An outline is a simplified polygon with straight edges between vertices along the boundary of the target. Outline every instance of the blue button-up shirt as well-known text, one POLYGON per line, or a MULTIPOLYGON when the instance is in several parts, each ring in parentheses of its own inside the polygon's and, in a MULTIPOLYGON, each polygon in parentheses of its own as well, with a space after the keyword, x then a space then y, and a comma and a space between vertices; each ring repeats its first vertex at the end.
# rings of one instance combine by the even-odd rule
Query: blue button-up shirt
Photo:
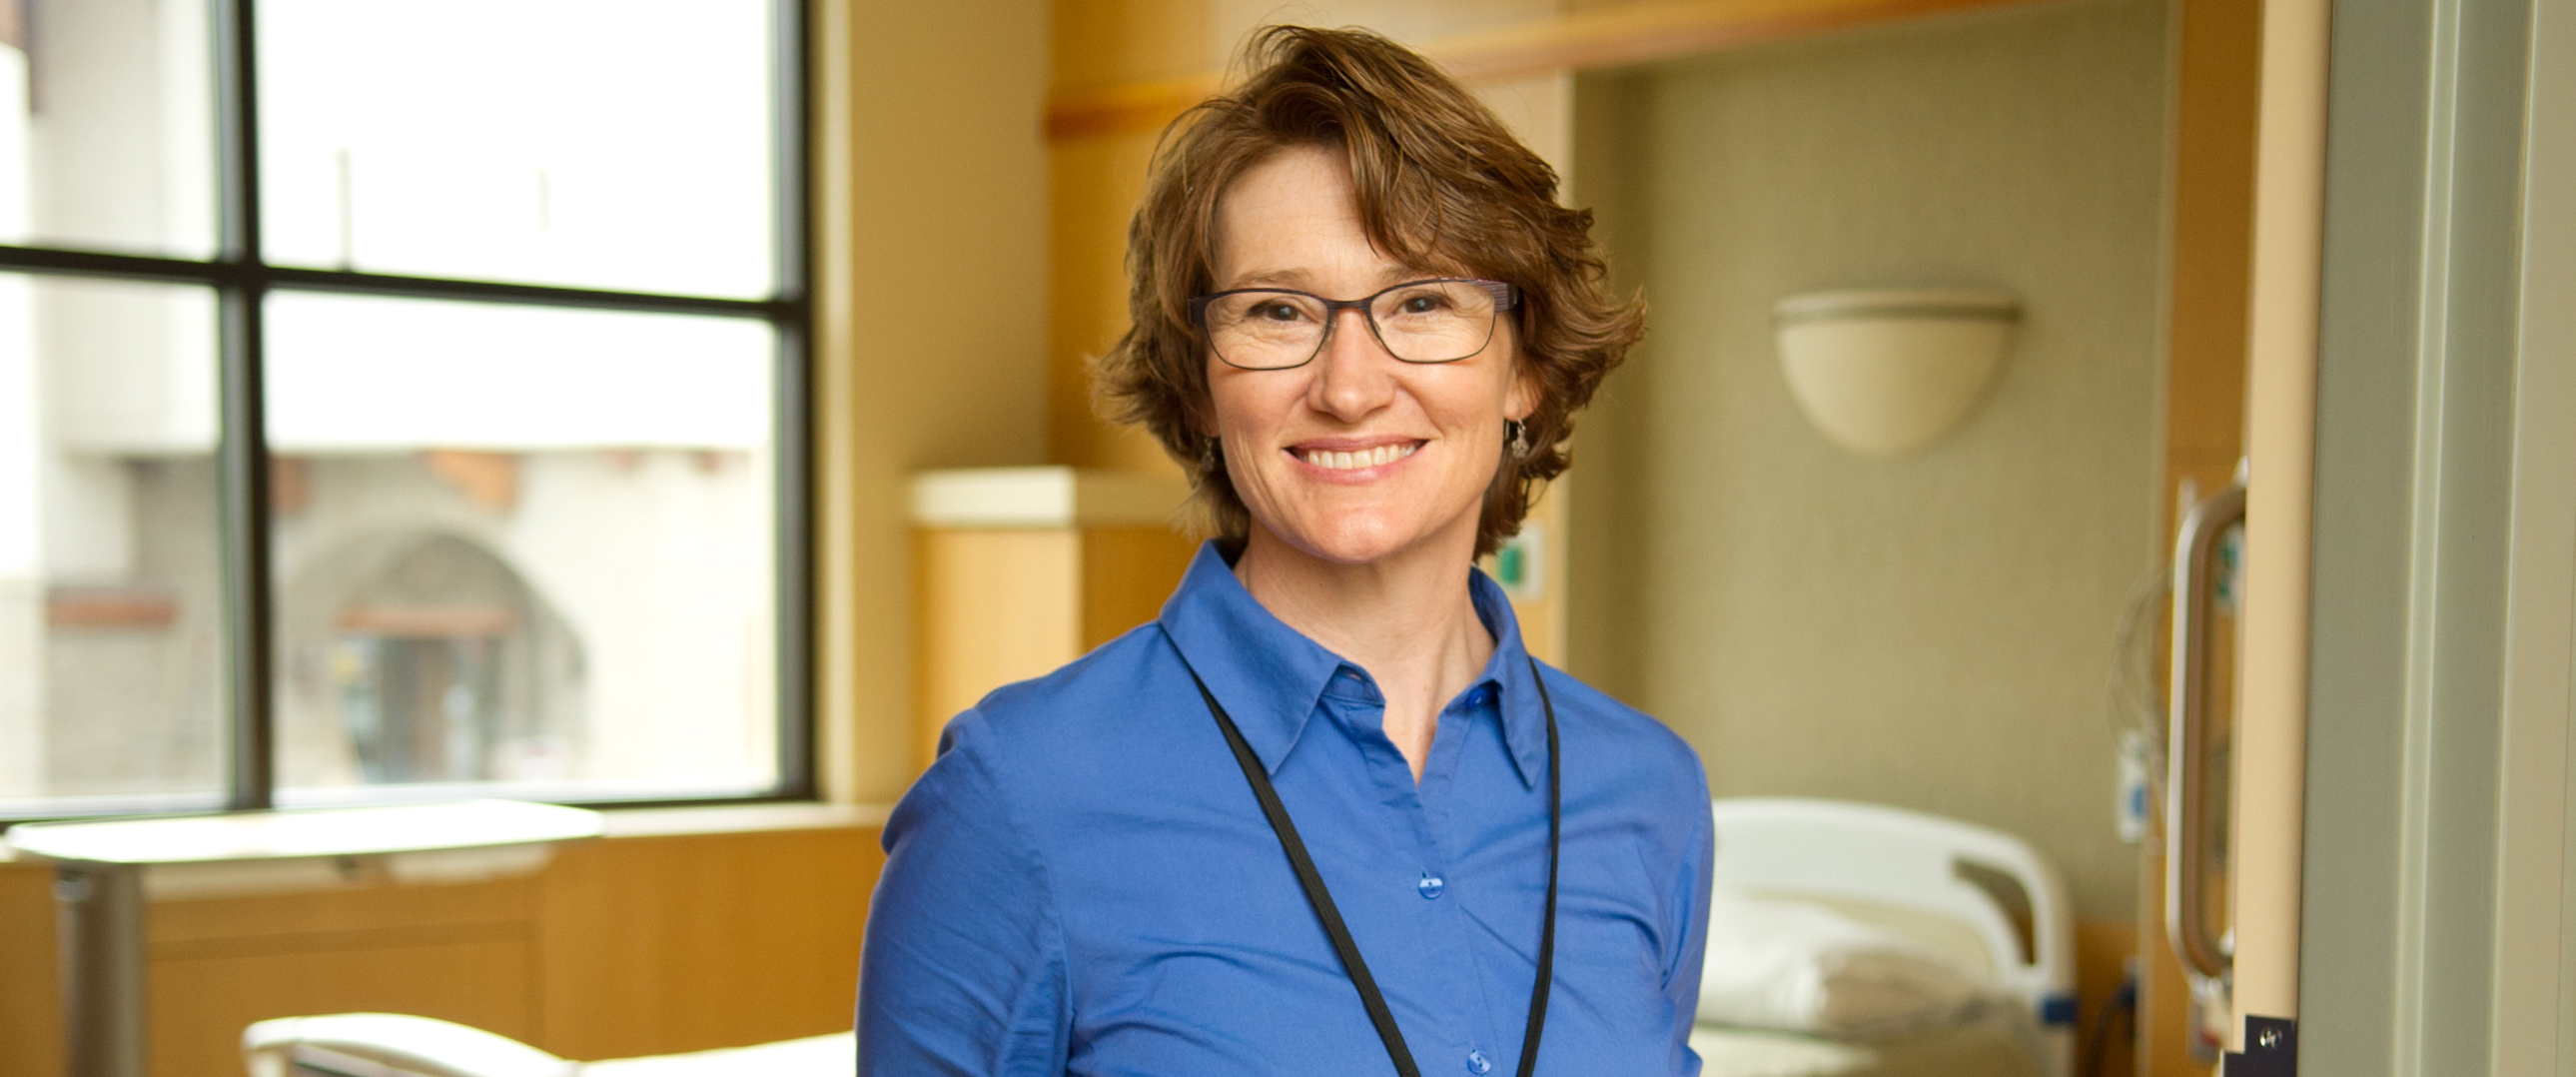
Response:
MULTIPOLYGON (((1382 728, 1384 701, 1370 675, 1279 621, 1246 592, 1210 542, 1159 617, 1047 677, 1002 688, 948 724, 937 761, 898 804, 883 836, 888 857, 867 925, 857 1024, 862 1075, 1355 1075, 1393 1072, 1383 1046, 1189 673, 1197 671, 1266 766, 1425 1075, 1517 1067, 1541 932, 1548 834, 1545 717, 1512 611, 1497 585, 1472 573, 1473 605, 1498 644, 1482 675, 1443 708, 1420 783, 1382 728)), ((1629 1076, 1698 1073, 1686 1043, 1700 977, 1712 836, 1705 777, 1693 751, 1660 723, 1552 669, 1544 670, 1562 740, 1563 824, 1554 980, 1537 1073, 1629 1076)))

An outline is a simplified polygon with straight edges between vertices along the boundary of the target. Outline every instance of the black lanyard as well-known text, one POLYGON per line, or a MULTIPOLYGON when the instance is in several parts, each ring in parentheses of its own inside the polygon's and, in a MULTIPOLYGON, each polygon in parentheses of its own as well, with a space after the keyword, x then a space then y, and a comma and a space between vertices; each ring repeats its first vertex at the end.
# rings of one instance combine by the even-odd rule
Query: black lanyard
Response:
MULTIPOLYGON (((1421 1077, 1392 1014, 1266 772, 1229 715, 1193 670, 1191 675, 1288 858, 1311 905, 1333 945, 1400 1077, 1421 1077)), ((1545 712, 1548 755, 1549 855, 1543 929, 1538 952, 1536 974, 1518 1070, 1519 1077, 1532 1077, 1551 987, 1561 815, 1558 729, 1552 706, 1533 658, 1529 667, 1545 712)))

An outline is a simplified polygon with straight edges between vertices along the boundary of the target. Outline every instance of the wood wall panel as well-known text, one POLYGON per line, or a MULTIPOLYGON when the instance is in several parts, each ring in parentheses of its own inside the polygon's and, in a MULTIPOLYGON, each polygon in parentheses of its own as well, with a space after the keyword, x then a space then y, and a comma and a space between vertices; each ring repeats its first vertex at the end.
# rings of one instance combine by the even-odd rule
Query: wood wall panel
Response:
POLYGON ((1159 130, 1149 127, 1094 138, 1060 141, 1050 145, 1049 406, 1050 459, 1055 463, 1114 470, 1178 471, 1154 440, 1140 432, 1118 428, 1094 416, 1091 394, 1090 364, 1112 346, 1129 325, 1125 263, 1129 222, 1141 195, 1159 130))
MULTIPOLYGON (((248 1024, 270 1017, 360 1011, 413 1013, 471 1024, 583 1061, 748 1044, 849 1029, 864 911, 882 861, 876 827, 838 826, 812 829, 616 838, 562 847, 553 862, 532 876, 454 885, 397 886, 363 861, 350 886, 318 891, 155 901, 149 912, 151 1061, 153 1077, 210 1077, 239 1074, 238 1041, 248 1024)), ((63 1062, 50 868, 0 862, 0 1077, 60 1077, 63 1062)))
POLYGON ((534 1033, 532 949, 523 925, 478 929, 485 937, 405 945, 381 945, 381 938, 345 940, 350 947, 168 958, 156 946, 149 991, 151 1014, 149 1070, 153 1077, 227 1077, 243 1073, 238 1044, 247 1025, 265 1018, 332 1012, 394 1012, 441 1018, 525 1040, 534 1033))
MULTIPOLYGON (((2027 0, 1646 0, 1630 3, 1576 3, 1555 17, 1461 34, 1418 44, 1419 50, 1461 80, 1482 81, 1644 63, 1935 14, 2022 2, 2027 0)), ((1083 66, 1086 78, 1071 82, 1060 79, 1047 105, 1046 130, 1052 140, 1074 140, 1154 130, 1221 87, 1221 74, 1208 68, 1173 71, 1170 62, 1126 64, 1139 73, 1121 84, 1102 81, 1116 64, 1094 61, 1083 66)), ((1097 20, 1068 21, 1065 12, 1114 7, 1135 15, 1149 8, 1186 9, 1193 6, 1169 2, 1086 3, 1058 1, 1059 27, 1072 25, 1092 49, 1117 42, 1094 31, 1097 20)), ((1059 29, 1058 57, 1068 52, 1065 29, 1059 29)), ((1294 20, 1299 12, 1289 7, 1280 16, 1294 20)))
MULTIPOLYGON (((1178 111, 1163 112, 1162 94, 1146 103, 1150 116, 1094 138, 1062 140, 1049 144, 1049 459, 1055 463, 1107 469, 1172 470, 1151 439, 1120 430, 1093 417, 1088 363, 1106 350, 1127 327, 1124 263, 1128 218, 1139 197, 1160 126, 1178 111)), ((1051 9, 1052 69, 1049 95, 1063 98, 1194 76, 1208 65, 1210 5, 1203 0, 1054 0, 1051 9)))
POLYGON ((238 1073, 238 1041, 247 1024, 270 1017, 376 1010, 451 1019, 521 1039, 532 1033, 534 880, 527 877, 450 885, 396 886, 378 857, 348 860, 347 885, 326 890, 161 900, 150 903, 145 932, 150 955, 151 1071, 158 1077, 238 1073))
POLYGON ((2135 1071, 2131 1053, 2115 1047, 2123 1041, 2115 1037, 2104 1041, 2100 1070, 2088 1070, 2086 1054, 2107 1011, 2107 1004, 2126 978, 2130 958, 2137 953, 2138 939, 2135 923, 2112 919, 2078 918, 2075 922, 2075 954, 2078 1002, 2077 1047, 2077 1077, 2132 1077, 2135 1071))
POLYGON ((147 939, 156 950, 195 943, 500 924, 525 925, 534 914, 535 882, 528 877, 452 885, 395 886, 388 880, 342 890, 157 901, 151 905, 147 939))
POLYGON ((1191 75, 1205 67, 1210 23, 1208 5, 1200 0, 1056 0, 1051 6, 1051 93, 1065 94, 1191 75))
POLYGON ((916 773, 936 757, 939 733, 948 720, 997 686, 1047 673, 1081 653, 1081 539, 1073 528, 1023 529, 923 529, 915 536, 916 773))
POLYGON ((1194 554, 1198 543, 1162 524, 1034 528, 926 528, 915 533, 918 765, 925 769, 935 757, 939 733, 954 716, 1003 684, 1044 675, 1134 627, 1154 620, 1194 554))
POLYGON ((2250 273, 2259 5, 2193 0, 2179 5, 2173 140, 2174 145, 2165 437, 2167 462, 2162 507, 2176 506, 2180 483, 2190 479, 2205 496, 2227 483, 2242 452, 2250 273))
POLYGON ((539 1025, 531 1041, 563 1057, 589 1060, 735 1046, 849 1030, 853 1023, 859 951, 867 904, 883 860, 875 828, 833 828, 763 833, 615 839, 567 847, 543 876, 536 933, 539 1025))
POLYGON ((1086 652, 1140 625, 1156 620, 1164 602, 1178 585, 1198 547, 1198 541, 1164 526, 1086 527, 1081 531, 1081 651, 1086 652))
POLYGON ((49 866, 31 863, 0 863, 0 1077, 56 1077, 63 1065, 60 998, 57 976, 53 873, 49 866))

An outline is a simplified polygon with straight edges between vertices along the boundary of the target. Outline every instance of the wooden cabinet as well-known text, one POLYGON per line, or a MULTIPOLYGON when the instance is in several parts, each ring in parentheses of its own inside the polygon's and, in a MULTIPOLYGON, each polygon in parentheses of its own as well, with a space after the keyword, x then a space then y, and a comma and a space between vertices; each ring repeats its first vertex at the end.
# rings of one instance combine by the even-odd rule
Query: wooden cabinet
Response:
POLYGON ((1198 547, 1178 526, 1187 488, 1178 475, 1033 467, 934 471, 916 476, 913 489, 917 763, 925 769, 936 754, 940 731, 949 719, 1004 684, 1045 674, 1158 615, 1198 547))
POLYGON ((47 864, 0 861, 0 1077, 57 1077, 64 1064, 61 1000, 58 985, 52 868, 47 864))
MULTIPOLYGON (((148 909, 150 1072, 157 1077, 218 1077, 241 1073, 238 1042, 248 1024, 271 1017, 357 1011, 412 1013, 466 1023, 583 1060, 736 1046, 850 1029, 866 904, 882 862, 876 814, 856 808, 754 807, 632 812, 612 816, 611 837, 563 846, 514 875, 440 883, 403 880, 379 857, 349 858, 330 871, 240 876, 224 887, 158 886, 148 909)), ((63 1065, 50 867, 0 861, 0 1077, 57 1077, 63 1065)))

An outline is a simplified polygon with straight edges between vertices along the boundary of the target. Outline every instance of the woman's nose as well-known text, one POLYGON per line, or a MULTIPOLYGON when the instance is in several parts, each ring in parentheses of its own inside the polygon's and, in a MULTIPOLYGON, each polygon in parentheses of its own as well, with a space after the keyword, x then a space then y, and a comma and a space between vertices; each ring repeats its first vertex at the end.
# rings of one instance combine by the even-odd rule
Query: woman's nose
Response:
POLYGON ((1362 310, 1348 308, 1337 312, 1316 362, 1316 375, 1312 395, 1317 408, 1344 420, 1356 420, 1381 407, 1391 395, 1396 360, 1374 334, 1362 310))

